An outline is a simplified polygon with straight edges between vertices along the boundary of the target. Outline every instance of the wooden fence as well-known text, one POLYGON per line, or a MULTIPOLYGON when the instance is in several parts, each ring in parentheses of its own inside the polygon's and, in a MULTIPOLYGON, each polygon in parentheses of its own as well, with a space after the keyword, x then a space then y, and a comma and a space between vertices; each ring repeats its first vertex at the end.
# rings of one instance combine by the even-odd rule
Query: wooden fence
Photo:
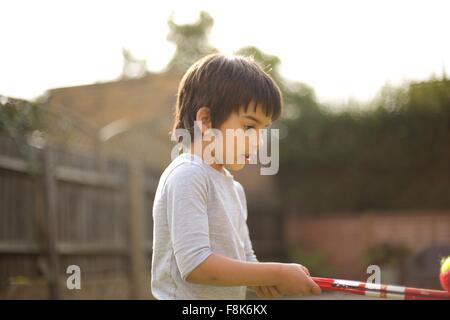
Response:
POLYGON ((150 285, 150 269, 152 238, 151 208, 159 176, 138 161, 108 158, 92 151, 69 149, 50 145, 43 149, 29 148, 21 151, 11 138, 0 137, 0 295, 9 298, 21 297, 17 288, 40 284, 39 295, 30 297, 53 298, 79 297, 71 290, 67 290, 65 283, 67 266, 78 265, 81 269, 82 284, 103 280, 110 284, 119 279, 120 284, 112 285, 109 296, 93 292, 91 297, 151 298, 150 285))

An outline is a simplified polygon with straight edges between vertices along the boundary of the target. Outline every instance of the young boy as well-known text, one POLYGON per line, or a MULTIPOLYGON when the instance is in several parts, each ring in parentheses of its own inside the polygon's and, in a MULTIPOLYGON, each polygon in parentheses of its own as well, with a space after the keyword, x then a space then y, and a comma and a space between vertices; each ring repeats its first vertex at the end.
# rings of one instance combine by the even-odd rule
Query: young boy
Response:
POLYGON ((289 263, 258 262, 253 250, 246 221, 247 217, 246 199, 243 187, 236 181, 228 170, 240 170, 261 145, 259 135, 254 145, 245 141, 245 146, 233 144, 236 138, 227 138, 226 130, 257 131, 266 127, 280 116, 282 101, 280 90, 271 77, 267 74, 251 59, 246 57, 211 54, 197 61, 183 76, 178 89, 174 130, 186 130, 194 139, 184 143, 188 151, 177 156, 165 170, 160 179, 153 206, 153 218, 154 224, 151 290, 156 299, 245 299, 247 286, 264 298, 276 298, 282 295, 297 295, 320 294, 320 289, 312 280, 307 269, 301 265, 289 263), (224 137, 223 149, 219 148, 211 153, 213 158, 206 161, 204 151, 212 141, 205 138, 211 131, 213 129, 224 137), (195 137, 195 130, 202 135, 195 137), (227 157, 231 150, 234 155, 227 157))

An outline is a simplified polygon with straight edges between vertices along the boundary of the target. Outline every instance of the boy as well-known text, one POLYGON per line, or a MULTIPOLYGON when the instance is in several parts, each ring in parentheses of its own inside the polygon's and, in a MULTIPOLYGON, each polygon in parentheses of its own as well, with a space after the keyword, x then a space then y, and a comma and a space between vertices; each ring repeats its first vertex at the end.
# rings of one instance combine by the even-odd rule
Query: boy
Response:
POLYGON ((254 290, 259 297, 276 298, 282 295, 297 295, 320 294, 320 288, 312 281, 306 268, 298 264, 258 262, 253 250, 246 221, 247 217, 246 199, 243 187, 236 181, 228 170, 240 170, 261 145, 259 135, 253 146, 245 140, 245 145, 235 146, 235 137, 229 138, 225 131, 234 130, 244 132, 251 130, 258 132, 280 116, 282 103, 281 92, 271 77, 267 74, 250 58, 212 54, 201 59, 191 66, 182 79, 178 89, 174 131, 185 130, 194 140, 182 141, 188 151, 177 156, 165 170, 160 179, 156 193, 153 208, 154 231, 153 236, 152 278, 151 285, 153 296, 158 299, 245 299, 247 286, 254 290), (224 138, 222 148, 216 148, 206 162, 205 150, 213 142, 205 137, 213 130, 224 138), (194 134, 200 132, 200 137, 194 134))

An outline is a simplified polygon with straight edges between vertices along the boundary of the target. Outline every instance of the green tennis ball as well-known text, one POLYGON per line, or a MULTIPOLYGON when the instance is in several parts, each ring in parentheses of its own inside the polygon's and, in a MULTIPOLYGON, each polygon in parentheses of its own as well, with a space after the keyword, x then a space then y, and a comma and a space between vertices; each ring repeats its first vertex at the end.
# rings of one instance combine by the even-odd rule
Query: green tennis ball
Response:
POLYGON ((440 277, 440 281, 442 286, 446 291, 450 292, 450 256, 447 257, 442 259, 441 262, 440 277))

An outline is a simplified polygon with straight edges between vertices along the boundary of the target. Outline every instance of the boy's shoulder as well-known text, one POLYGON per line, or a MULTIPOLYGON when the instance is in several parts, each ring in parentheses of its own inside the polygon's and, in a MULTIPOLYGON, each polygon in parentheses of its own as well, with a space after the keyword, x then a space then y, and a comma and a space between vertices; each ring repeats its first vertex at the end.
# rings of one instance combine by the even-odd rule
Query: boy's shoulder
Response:
POLYGON ((245 190, 243 186, 239 181, 235 180, 234 179, 234 184, 235 186, 239 191, 240 192, 244 194, 245 196, 245 190))
POLYGON ((207 177, 207 173, 205 169, 202 165, 198 160, 189 155, 185 154, 181 154, 170 163, 163 172, 160 179, 160 185, 161 183, 163 188, 167 183, 187 183, 202 182, 206 182, 207 177))

